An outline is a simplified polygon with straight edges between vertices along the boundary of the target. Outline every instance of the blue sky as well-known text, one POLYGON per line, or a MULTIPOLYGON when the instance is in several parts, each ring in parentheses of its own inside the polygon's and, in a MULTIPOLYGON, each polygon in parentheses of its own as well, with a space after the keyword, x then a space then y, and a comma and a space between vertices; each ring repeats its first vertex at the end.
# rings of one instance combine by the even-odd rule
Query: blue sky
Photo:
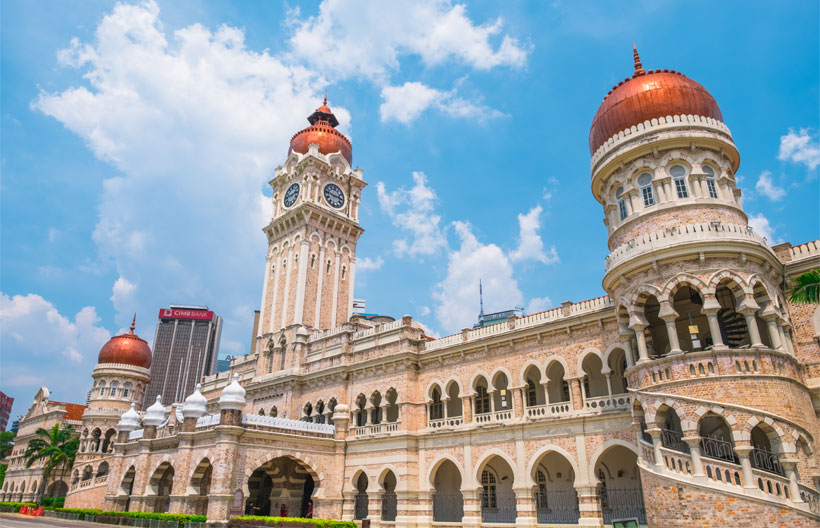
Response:
POLYGON ((285 157, 289 137, 303 126, 325 90, 368 183, 359 219, 366 231, 359 243, 356 296, 367 299, 368 312, 413 316, 442 336, 473 323, 478 309, 477 280, 483 278, 487 311, 521 305, 531 312, 600 295, 607 238, 601 208, 589 191, 588 127, 605 93, 632 71, 631 45, 636 42, 645 68, 673 68, 700 82, 713 94, 741 152, 740 176, 745 208, 755 227, 773 241, 799 243, 819 238, 818 137, 818 4, 814 2, 473 2, 343 2, 326 0, 300 3, 166 1, 139 3, 40 1, 2 1, 1 148, 0 389, 15 398, 14 415, 24 413, 39 385, 49 385, 54 399, 82 403, 100 346, 137 316, 137 332, 151 342, 158 309, 170 303, 206 304, 225 318, 221 355, 248 351, 253 313, 260 301, 265 243, 261 230, 269 213, 267 181, 285 157))

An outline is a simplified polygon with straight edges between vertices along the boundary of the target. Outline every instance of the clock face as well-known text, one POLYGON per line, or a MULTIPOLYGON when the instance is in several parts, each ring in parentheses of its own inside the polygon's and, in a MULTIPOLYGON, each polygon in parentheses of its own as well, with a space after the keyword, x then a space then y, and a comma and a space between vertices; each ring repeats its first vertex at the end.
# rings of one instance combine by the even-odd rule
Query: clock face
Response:
POLYGON ((287 190, 284 196, 283 202, 285 207, 291 207, 296 201, 298 197, 300 189, 300 185, 297 183, 293 183, 287 190))
POLYGON ((328 183, 324 188, 323 194, 326 200, 329 205, 335 208, 340 208, 344 205, 345 201, 345 197, 343 192, 341 188, 337 185, 332 183, 328 183))

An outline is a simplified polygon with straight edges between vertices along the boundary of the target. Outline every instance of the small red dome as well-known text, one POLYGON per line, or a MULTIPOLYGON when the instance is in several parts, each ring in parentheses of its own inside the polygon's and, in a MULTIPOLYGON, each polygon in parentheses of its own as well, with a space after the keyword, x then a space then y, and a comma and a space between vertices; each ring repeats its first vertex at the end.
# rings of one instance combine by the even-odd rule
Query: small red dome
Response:
POLYGON ((98 360, 98 364, 126 364, 149 369, 151 364, 152 356, 151 350, 146 341, 142 339, 134 333, 135 323, 135 319, 131 326, 129 333, 112 337, 102 348, 99 353, 98 360))
POLYGON ((636 50, 633 46, 635 65, 635 71, 631 79, 627 79, 616 86, 608 93, 594 117, 590 131, 589 140, 590 153, 594 154, 598 148, 613 136, 624 130, 654 118, 679 115, 693 115, 710 117, 723 122, 723 116, 717 103, 710 93, 698 83, 677 72, 669 70, 657 70, 644 72, 636 50))
POLYGON ((338 125, 338 121, 327 104, 326 95, 324 102, 308 119, 310 126, 294 134, 291 140, 288 155, 292 152, 304 154, 308 152, 310 144, 318 144, 320 153, 326 155, 339 152, 344 156, 348 163, 352 165, 352 145, 348 139, 334 128, 338 125))

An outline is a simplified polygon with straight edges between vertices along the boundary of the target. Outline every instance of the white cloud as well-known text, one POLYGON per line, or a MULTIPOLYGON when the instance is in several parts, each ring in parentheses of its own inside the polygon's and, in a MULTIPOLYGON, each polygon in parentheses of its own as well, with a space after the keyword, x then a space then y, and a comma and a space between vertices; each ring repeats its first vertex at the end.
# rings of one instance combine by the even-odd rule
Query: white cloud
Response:
POLYGON ((0 386, 18 387, 15 397, 29 398, 40 385, 47 384, 56 395, 76 397, 78 385, 84 387, 91 385, 90 370, 96 362, 98 351, 110 337, 109 331, 99 325, 100 320, 94 307, 85 306, 71 318, 61 314, 52 303, 35 294, 7 296, 0 291, 0 328, 4 328, 0 335, 0 347, 3 351, 3 367, 0 371, 0 386))
POLYGON ((383 258, 379 255, 376 259, 372 259, 368 257, 357 259, 356 264, 356 270, 360 272, 363 271, 368 271, 379 270, 382 266, 384 262, 383 258))
MULTIPOLYGON (((165 35, 156 3, 147 2, 136 5, 117 4, 100 22, 90 43, 75 39, 58 55, 62 65, 83 69, 84 84, 52 93, 43 92, 32 104, 33 108, 53 117, 82 138, 97 157, 117 167, 120 176, 104 180, 94 237, 100 261, 86 263, 84 270, 115 269, 118 277, 125 278, 112 291, 119 326, 127 326, 134 311, 145 314, 171 302, 205 304, 226 317, 223 344, 243 340, 250 318, 236 319, 235 307, 256 305, 262 280, 266 240, 259 228, 270 220, 270 201, 261 194, 260 185, 271 177, 274 167, 285 158, 290 135, 306 125, 305 117, 322 101, 314 87, 323 86, 316 74, 264 52, 247 50, 242 30, 224 25, 213 31, 196 23, 165 35)), ((342 128, 349 128, 350 116, 344 108, 333 106, 342 128)))
POLYGON ((405 238, 394 241, 393 248, 397 256, 407 255, 414 257, 434 254, 448 245, 440 224, 441 217, 435 213, 435 206, 437 199, 435 192, 428 186, 426 176, 420 172, 414 172, 412 176, 414 181, 414 186, 408 190, 402 187, 392 192, 388 192, 383 182, 377 182, 377 189, 378 197, 381 208, 390 218, 392 223, 401 230, 409 233, 412 237, 409 241, 405 238))
POLYGON ((508 309, 522 304, 523 296, 513 275, 513 268, 509 259, 496 244, 481 244, 472 232, 470 224, 463 222, 454 222, 453 225, 460 240, 460 247, 448 254, 448 269, 446 278, 435 286, 433 296, 438 302, 436 313, 437 319, 446 332, 453 332, 462 328, 471 327, 475 323, 479 310, 479 280, 483 281, 483 287, 486 312, 508 309))
POLYGON ((748 219, 748 225, 757 233, 767 239, 769 245, 779 244, 782 241, 776 236, 774 228, 766 217, 761 213, 754 215, 750 215, 748 219))
POLYGON ((119 277, 115 282, 112 288, 112 295, 110 298, 115 308, 119 312, 125 312, 134 302, 134 296, 137 290, 137 286, 123 277, 119 277))
POLYGON ((538 232, 541 226, 540 216, 543 208, 539 205, 530 210, 527 214, 519 214, 518 217, 520 232, 519 245, 517 249, 510 253, 510 258, 514 261, 535 260, 544 264, 551 264, 559 262, 559 258, 555 247, 551 246, 549 250, 545 251, 543 242, 538 232))
POLYGON ((462 118, 471 118, 476 121, 481 122, 494 118, 501 117, 505 114, 486 106, 468 101, 455 95, 455 90, 445 92, 431 88, 419 82, 408 82, 400 86, 385 86, 382 90, 381 94, 383 101, 379 109, 381 122, 394 120, 404 124, 408 124, 417 118, 426 110, 431 107, 451 117, 462 118))
POLYGON ((463 63, 479 70, 487 70, 498 66, 521 67, 526 63, 530 48, 509 35, 500 36, 503 24, 500 18, 485 24, 477 25, 467 16, 466 7, 447 0, 424 0, 409 2, 395 0, 377 1, 359 0, 355 1, 325 0, 320 5, 318 15, 301 19, 298 10, 292 11, 288 23, 294 30, 290 42, 291 54, 333 78, 364 77, 385 82, 391 72, 398 70, 400 56, 418 56, 427 66, 435 66, 450 61, 463 63), (494 44, 500 37, 500 44, 494 44))
POLYGON ((526 312, 528 314, 532 314, 544 311, 552 307, 552 302, 549 297, 545 296, 545 297, 536 298, 532 298, 527 305, 526 312))
POLYGON ((790 161, 796 163, 803 163, 812 171, 820 165, 820 142, 811 134, 809 129, 802 128, 797 133, 791 128, 788 134, 781 137, 778 159, 785 161, 790 161))
POLYGON ((776 185, 772 180, 770 171, 763 171, 760 176, 755 186, 756 191, 773 201, 780 201, 786 194, 785 189, 776 185))

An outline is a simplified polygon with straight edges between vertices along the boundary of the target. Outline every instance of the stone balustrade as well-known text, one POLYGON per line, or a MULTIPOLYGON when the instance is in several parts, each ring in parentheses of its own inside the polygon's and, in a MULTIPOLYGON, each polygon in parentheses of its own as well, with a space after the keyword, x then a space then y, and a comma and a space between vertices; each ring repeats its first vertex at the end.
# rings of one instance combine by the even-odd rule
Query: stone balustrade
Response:
POLYGON ((589 412, 597 412, 612 411, 629 410, 630 398, 628 394, 615 394, 606 396, 587 398, 584 399, 584 408, 589 412))
POLYGON ((384 434, 399 431, 399 422, 385 422, 378 424, 371 424, 363 426, 358 426, 353 429, 353 435, 358 436, 384 434))
POLYGON ((723 242, 731 241, 752 242, 768 247, 767 243, 765 238, 753 231, 751 227, 743 225, 716 223, 707 223, 680 225, 660 231, 655 231, 629 241, 613 249, 606 258, 605 268, 607 272, 622 263, 639 255, 671 247, 679 247, 684 244, 715 240, 723 242))
POLYGON ((526 411, 527 417, 534 420, 544 418, 549 418, 565 416, 572 414, 574 410, 571 401, 563 401, 565 402, 551 403, 542 405, 526 407, 526 411))
POLYGON ((335 434, 335 425, 323 424, 297 420, 251 414, 242 414, 242 424, 245 426, 253 426, 260 429, 276 429, 285 430, 289 432, 294 432, 318 434, 331 436, 335 434))

